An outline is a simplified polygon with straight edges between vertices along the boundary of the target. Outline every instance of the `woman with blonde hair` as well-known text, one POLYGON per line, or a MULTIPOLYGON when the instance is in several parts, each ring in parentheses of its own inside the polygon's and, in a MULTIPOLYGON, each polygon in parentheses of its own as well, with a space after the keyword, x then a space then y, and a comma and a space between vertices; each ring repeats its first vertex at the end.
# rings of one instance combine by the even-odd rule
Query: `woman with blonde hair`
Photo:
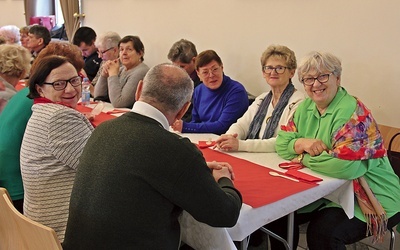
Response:
POLYGON ((5 86, 5 91, 0 92, 0 114, 8 101, 11 97, 17 93, 15 87, 18 83, 20 79, 24 78, 28 73, 30 69, 30 60, 31 56, 29 51, 23 47, 19 45, 9 44, 5 44, 0 47, 0 80, 5 86))
POLYGON ((271 90, 260 95, 255 100, 244 115, 231 125, 227 132, 217 140, 217 144, 220 149, 227 151, 271 152, 275 152, 275 145, 276 137, 281 125, 286 125, 300 103, 305 97, 303 93, 295 89, 291 79, 294 75, 297 67, 295 53, 286 46, 278 45, 270 45, 263 53, 261 57, 261 69, 263 77, 271 90))

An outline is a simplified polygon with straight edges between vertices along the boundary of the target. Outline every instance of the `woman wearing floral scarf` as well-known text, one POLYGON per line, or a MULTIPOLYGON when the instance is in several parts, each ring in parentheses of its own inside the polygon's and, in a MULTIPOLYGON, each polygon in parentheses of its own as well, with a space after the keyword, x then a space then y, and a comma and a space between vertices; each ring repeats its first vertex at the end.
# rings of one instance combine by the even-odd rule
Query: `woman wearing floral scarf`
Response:
POLYGON ((309 249, 345 249, 345 245, 353 243, 373 234, 373 241, 381 241, 387 229, 393 227, 400 222, 400 191, 399 178, 395 174, 388 160, 381 136, 376 123, 370 112, 360 100, 348 94, 346 90, 340 86, 342 68, 340 60, 335 56, 328 53, 313 52, 303 60, 298 70, 298 75, 309 97, 297 108, 292 121, 279 132, 276 144, 276 150, 281 157, 296 162, 300 162, 306 167, 331 177, 353 180, 355 195, 355 217, 349 219, 342 208, 337 204, 324 200, 320 200, 304 208, 300 211, 312 213, 307 232, 307 244, 309 249))

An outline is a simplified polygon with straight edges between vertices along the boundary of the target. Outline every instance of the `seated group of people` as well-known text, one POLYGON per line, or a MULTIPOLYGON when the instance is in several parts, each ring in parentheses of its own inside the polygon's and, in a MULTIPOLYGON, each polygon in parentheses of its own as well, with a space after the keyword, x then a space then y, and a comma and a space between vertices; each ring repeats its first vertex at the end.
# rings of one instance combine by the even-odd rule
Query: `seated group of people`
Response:
MULTIPOLYGON (((233 187, 233 167, 224 162, 206 162, 201 153, 190 141, 170 132, 170 128, 183 133, 212 133, 220 135, 216 142, 218 149, 225 151, 276 152, 284 159, 299 163, 316 171, 332 177, 353 180, 355 187, 355 217, 350 219, 337 204, 321 199, 298 211, 295 218, 296 225, 309 220, 307 239, 309 249, 340 249, 369 235, 381 240, 384 231, 400 222, 400 182, 390 166, 378 127, 371 113, 360 100, 348 94, 341 84, 341 62, 335 55, 323 52, 312 52, 297 66, 296 54, 284 45, 270 45, 261 56, 261 72, 271 90, 258 96, 250 106, 244 86, 224 74, 222 60, 214 50, 207 50, 198 54, 193 43, 183 39, 174 44, 167 55, 173 64, 160 64, 150 68, 144 62, 144 46, 138 36, 126 36, 122 38, 115 32, 108 32, 98 38, 90 27, 80 27, 74 37, 74 45, 62 42, 49 43, 37 53, 30 70, 30 53, 25 50, 16 52, 16 59, 1 50, 19 50, 18 45, 0 45, 0 97, 7 93, 6 105, 0 115, 0 185, 8 189, 16 207, 27 216, 54 229, 65 249, 111 248, 178 249, 180 236, 178 216, 185 209, 197 220, 218 227, 233 227, 238 219, 242 202, 240 192, 233 187), (91 79, 93 98, 100 100, 108 100, 116 107, 130 107, 132 111, 94 128, 86 117, 75 109, 81 96, 82 76, 91 79), (18 81, 28 75, 28 88, 10 92, 18 81), (291 83, 296 71, 308 98, 291 83), (13 74, 9 74, 10 61, 13 74)), ((283 218, 266 226, 284 237, 286 228, 283 218)), ((282 243, 271 241, 273 249, 284 248, 282 243)))

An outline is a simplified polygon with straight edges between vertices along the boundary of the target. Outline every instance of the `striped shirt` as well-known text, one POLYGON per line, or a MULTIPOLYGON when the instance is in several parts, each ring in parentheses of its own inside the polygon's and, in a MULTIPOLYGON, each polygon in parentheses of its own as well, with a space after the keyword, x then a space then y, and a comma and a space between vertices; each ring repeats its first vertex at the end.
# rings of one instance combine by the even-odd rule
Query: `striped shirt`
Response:
POLYGON ((61 242, 63 241, 68 217, 69 202, 79 158, 86 143, 93 130, 93 128, 89 121, 79 112, 71 108, 62 105, 50 103, 32 105, 33 113, 27 125, 22 143, 20 156, 21 164, 21 170, 24 187, 24 214, 28 217, 55 230, 61 242))

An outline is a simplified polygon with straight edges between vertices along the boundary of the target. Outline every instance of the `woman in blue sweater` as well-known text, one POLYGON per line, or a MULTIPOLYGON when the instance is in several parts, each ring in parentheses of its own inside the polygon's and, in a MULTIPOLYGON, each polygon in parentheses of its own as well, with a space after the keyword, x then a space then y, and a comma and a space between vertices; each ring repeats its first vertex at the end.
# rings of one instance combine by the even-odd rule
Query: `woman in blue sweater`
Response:
POLYGON ((196 59, 196 71, 202 83, 194 89, 193 100, 192 120, 189 122, 184 122, 181 120, 176 121, 172 127, 175 131, 186 133, 208 133, 221 134, 225 133, 232 124, 245 113, 248 107, 248 100, 247 93, 243 85, 227 76, 223 72, 223 65, 221 59, 214 50, 207 50, 200 53, 196 59))

